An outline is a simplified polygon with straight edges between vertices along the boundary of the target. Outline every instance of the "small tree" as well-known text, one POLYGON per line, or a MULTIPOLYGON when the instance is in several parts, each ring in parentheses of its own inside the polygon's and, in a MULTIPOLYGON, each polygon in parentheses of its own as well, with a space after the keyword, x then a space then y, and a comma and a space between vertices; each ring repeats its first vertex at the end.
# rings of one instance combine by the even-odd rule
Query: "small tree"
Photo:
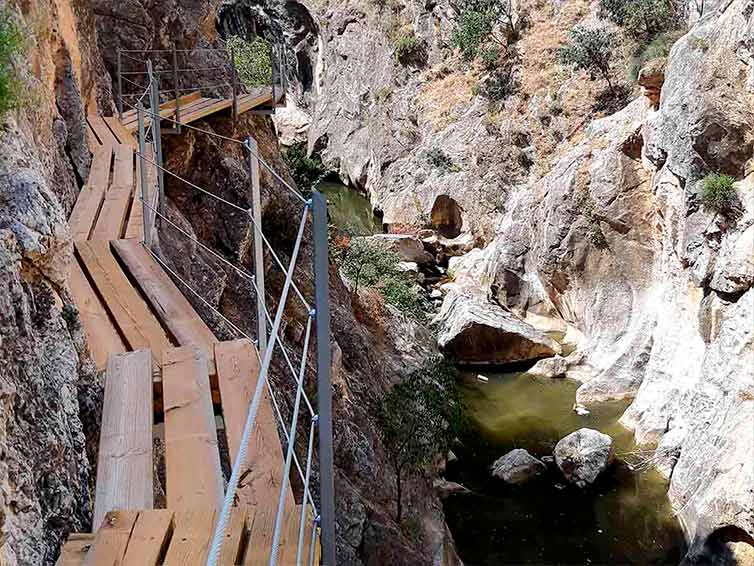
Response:
POLYGON ((372 287, 385 278, 397 274, 397 265, 401 260, 396 253, 386 250, 378 244, 369 240, 361 238, 351 239, 342 256, 341 267, 345 275, 354 285, 353 294, 357 295, 360 283, 372 287))
POLYGON ((389 454, 389 459, 396 476, 396 519, 399 524, 403 517, 402 497, 402 482, 405 472, 418 471, 442 451, 446 452, 465 424, 465 412, 456 387, 456 369, 439 357, 429 360, 423 367, 412 373, 395 385, 384 399, 381 408, 382 439, 389 454))
POLYGON ((257 36, 250 40, 246 40, 239 36, 232 36, 226 42, 228 50, 232 52, 239 79, 248 88, 259 85, 270 85, 272 80, 272 66, 270 44, 264 38, 257 36))
POLYGON ((616 93, 610 77, 611 71, 611 65, 618 42, 616 34, 612 31, 605 27, 590 28, 577 25, 569 34, 569 42, 558 50, 558 58, 561 64, 588 71, 593 76, 598 75, 605 79, 611 92, 616 93))
POLYGON ((319 183, 326 177, 329 171, 317 155, 308 156, 305 143, 298 143, 284 149, 282 153, 283 158, 289 167, 294 178, 296 185, 304 194, 309 195, 313 189, 319 183))
POLYGON ((668 29, 674 25, 676 10, 674 4, 671 0, 600 0, 600 15, 624 29, 628 35, 637 38, 649 38, 668 29))
POLYGON ((732 207, 736 194, 735 188, 733 186, 735 179, 731 176, 719 173, 711 173, 702 180, 701 201, 706 209, 719 213, 729 211, 732 207))

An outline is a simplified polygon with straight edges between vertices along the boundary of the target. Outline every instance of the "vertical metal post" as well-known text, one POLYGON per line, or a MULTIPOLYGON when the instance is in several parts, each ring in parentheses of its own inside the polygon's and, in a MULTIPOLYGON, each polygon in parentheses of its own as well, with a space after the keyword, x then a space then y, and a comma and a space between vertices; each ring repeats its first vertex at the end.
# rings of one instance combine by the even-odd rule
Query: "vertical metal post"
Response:
POLYGON ((146 164, 144 158, 146 147, 145 136, 144 113, 143 104, 140 99, 137 103, 138 137, 139 156, 137 158, 139 163, 140 185, 140 196, 142 203, 143 225, 143 237, 142 241, 146 247, 151 248, 151 239, 150 216, 151 212, 147 206, 149 196, 147 188, 148 184, 146 168, 146 164))
POLYGON ((117 100, 118 116, 121 123, 123 119, 123 104, 122 81, 122 59, 121 50, 122 49, 118 48, 117 53, 117 100))
MULTIPOLYGON (((160 215, 165 216, 165 198, 164 189, 163 158, 161 144, 161 128, 159 88, 159 78, 154 74, 151 60, 147 61, 148 76, 151 84, 150 93, 150 105, 152 124, 152 132, 155 149, 157 166, 158 198, 158 204, 157 209, 160 215)), ((161 226, 161 221, 156 218, 156 225, 161 226)))
POLYGON ((175 92, 175 127, 176 133, 180 133, 180 92, 179 88, 178 65, 176 44, 173 42, 172 47, 173 79, 175 92))
POLYGON ((276 105, 275 73, 276 61, 276 56, 275 43, 271 43, 270 51, 271 71, 271 92, 272 96, 271 105, 273 112, 276 105))
POLYGON ((327 205, 323 194, 315 189, 312 193, 312 208, 313 224, 316 334, 317 352, 316 356, 320 478, 320 518, 322 558, 322 564, 326 566, 336 566, 335 539, 335 519, 332 424, 331 362, 330 341, 328 237, 327 205))
POLYGON ((246 146, 248 153, 248 166, 250 178, 251 190, 250 198, 253 229, 253 246, 254 268, 257 292, 257 325, 258 349, 260 353, 265 352, 267 347, 267 324, 265 316, 265 284, 262 229, 262 218, 260 184, 260 175, 257 144, 253 137, 249 136, 246 141, 246 146))
POLYGON ((235 58, 235 53, 232 46, 229 51, 231 63, 232 96, 232 117, 234 125, 237 121, 238 115, 238 107, 237 94, 238 90, 237 85, 238 80, 237 77, 237 72, 235 58))

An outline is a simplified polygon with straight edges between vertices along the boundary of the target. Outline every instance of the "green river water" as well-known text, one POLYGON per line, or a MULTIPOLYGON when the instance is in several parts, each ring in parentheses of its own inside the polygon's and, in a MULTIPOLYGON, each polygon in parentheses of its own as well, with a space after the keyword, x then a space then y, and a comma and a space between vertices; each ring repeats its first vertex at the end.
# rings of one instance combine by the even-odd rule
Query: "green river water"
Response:
POLYGON ((618 459, 593 486, 583 490, 569 486, 555 469, 524 486, 509 486, 490 477, 489 468, 495 460, 513 448, 524 448, 537 457, 551 455, 557 441, 567 434, 582 427, 594 428, 612 436, 618 456, 633 449, 632 434, 617 422, 627 405, 623 402, 606 403, 592 408, 590 415, 580 416, 572 411, 577 383, 562 379, 533 378, 527 374, 484 374, 490 381, 484 382, 472 374, 464 374, 461 390, 470 414, 471 426, 462 448, 456 451, 459 459, 448 466, 448 479, 463 483, 473 494, 451 496, 444 504, 445 514, 461 558, 467 566, 521 564, 678 565, 685 551, 685 541, 666 498, 667 482, 655 471, 633 472, 618 459))
POLYGON ((349 231, 357 235, 371 235, 382 231, 382 225, 372 212, 371 204, 367 198, 357 191, 337 182, 321 182, 317 187, 325 196, 328 202, 328 210, 332 224, 341 229, 349 231))

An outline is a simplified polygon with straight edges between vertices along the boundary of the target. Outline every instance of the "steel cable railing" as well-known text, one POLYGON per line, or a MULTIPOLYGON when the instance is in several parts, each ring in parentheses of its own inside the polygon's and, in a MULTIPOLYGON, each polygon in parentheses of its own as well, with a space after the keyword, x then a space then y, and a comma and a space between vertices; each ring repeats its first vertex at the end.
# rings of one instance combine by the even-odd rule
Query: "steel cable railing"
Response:
POLYGON ((313 562, 317 528, 320 532, 323 564, 335 565, 332 472, 332 447, 329 363, 329 317, 327 301, 327 212, 322 195, 315 191, 310 200, 284 180, 261 156, 252 138, 242 141, 194 126, 182 125, 218 140, 242 145, 248 160, 252 199, 252 209, 234 203, 163 166, 160 123, 164 121, 180 124, 180 119, 160 115, 159 90, 151 63, 147 61, 148 85, 135 103, 138 125, 139 147, 136 153, 141 181, 140 199, 144 214, 144 245, 158 264, 194 296, 237 336, 242 336, 258 344, 261 366, 244 425, 241 442, 232 467, 221 511, 218 516, 207 565, 215 566, 220 555, 231 510, 234 504, 263 397, 268 394, 285 452, 269 560, 269 566, 277 566, 287 492, 290 488, 290 473, 297 474, 303 487, 297 537, 296 564, 300 564, 308 551, 310 566, 313 562), (153 240, 166 227, 209 254, 231 273, 244 279, 257 298, 258 333, 255 339, 223 314, 153 249, 153 240), (220 205, 245 214, 252 230, 253 262, 256 275, 226 257, 169 218, 166 213, 163 174, 187 188, 214 200, 220 205), (264 167, 275 181, 295 199, 304 204, 292 250, 285 264, 262 229, 259 198, 260 186, 259 166, 264 167), (308 314, 301 352, 295 355, 281 335, 282 321, 290 295, 296 295, 308 314), (313 309, 294 279, 310 216, 313 224, 315 297, 313 309), (272 361, 279 351, 284 361, 282 369, 291 376, 290 419, 284 418, 279 397, 269 377, 272 361), (281 270, 285 277, 274 315, 267 309, 262 258, 265 251, 273 260, 272 265, 281 270), (316 343, 317 406, 316 410, 304 387, 312 343, 316 343), (304 468, 296 449, 302 403, 309 414, 308 436, 300 448, 307 448, 304 468), (315 434, 319 439, 319 502, 315 502, 314 492, 311 488, 315 434), (308 515, 312 517, 310 546, 305 548, 308 515), (156 151, 151 156, 146 153, 148 134, 156 151), (146 174, 147 164, 156 174, 153 178, 146 174), (142 103, 149 94, 149 110, 142 103), (154 189, 154 199, 148 193, 154 189))

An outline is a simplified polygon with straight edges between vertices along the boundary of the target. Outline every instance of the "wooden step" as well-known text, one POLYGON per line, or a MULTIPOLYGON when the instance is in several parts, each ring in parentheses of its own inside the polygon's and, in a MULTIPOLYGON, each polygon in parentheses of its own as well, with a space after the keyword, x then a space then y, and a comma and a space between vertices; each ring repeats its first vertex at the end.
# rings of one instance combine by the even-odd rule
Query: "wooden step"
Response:
MULTIPOLYGON (((237 455, 247 414, 255 389, 260 368, 259 357, 253 344, 247 338, 215 344, 215 355, 223 415, 231 462, 237 455)), ((266 387, 258 411, 253 434, 248 450, 245 467, 241 474, 242 480, 237 493, 239 504, 268 508, 277 508, 279 498, 284 460, 271 401, 266 387)), ((295 503, 290 485, 286 488, 287 508, 292 508, 295 503)))
POLYGON ((113 186, 106 192, 94 229, 89 238, 91 240, 100 240, 107 241, 120 238, 123 234, 127 221, 127 217, 131 202, 133 188, 131 186, 117 187, 113 186))
POLYGON ((133 352, 109 356, 106 376, 98 457, 95 504, 93 524, 99 526, 107 512, 114 510, 136 510, 153 508, 152 428, 153 424, 152 373, 151 354, 149 350, 138 350, 133 352))
POLYGON ((117 330, 107 311, 83 271, 78 259, 74 259, 71 264, 71 271, 69 281, 69 285, 72 296, 77 306, 89 349, 96 366, 97 371, 103 371, 107 365, 107 360, 110 353, 117 354, 127 351, 127 346, 117 330))
MULTIPOLYGON (((57 566, 111 566, 115 564, 122 566, 204 566, 214 531, 217 516, 214 510, 199 509, 184 511, 162 510, 145 510, 138 512, 111 512, 106 516, 101 529, 94 535, 71 534, 57 566)), ((223 566, 253 565, 268 566, 274 530, 275 509, 237 507, 232 509, 219 564, 223 566)), ((281 566, 297 566, 298 534, 301 506, 296 506, 284 514, 277 562, 281 566)), ((302 547, 300 566, 308 566, 313 519, 308 510, 305 516, 305 535, 302 547)), ((319 565, 319 534, 315 533, 314 564, 319 565)))
POLYGON ((105 241, 76 242, 75 248, 82 265, 102 298, 105 306, 120 333, 124 338, 129 349, 134 350, 147 348, 151 350, 154 362, 159 366, 164 352, 172 346, 164 330, 140 295, 132 285, 111 253, 109 243, 105 241))
POLYGON ((113 134, 102 117, 94 115, 89 115, 87 119, 90 126, 95 133, 101 145, 106 146, 114 146, 119 144, 118 140, 113 134))
POLYGON ((111 187, 128 187, 130 190, 134 185, 134 152, 132 146, 125 144, 119 144, 114 147, 113 175, 111 183, 111 187))
POLYGON ((220 463, 217 435, 206 359, 195 349, 189 347, 169 348, 164 352, 162 388, 163 394, 165 429, 166 490, 168 508, 176 510, 199 509, 215 509, 221 506, 224 493, 223 479, 220 463))
POLYGON ((127 144, 136 149, 138 148, 138 142, 134 137, 123 125, 117 117, 105 117, 104 119, 109 128, 120 144, 127 144))
POLYGON ((219 341, 195 311, 190 303, 152 256, 138 240, 131 240, 119 240, 112 243, 115 252, 126 267, 144 295, 148 300, 159 319, 181 346, 191 346, 201 350, 208 364, 208 372, 215 375, 215 344, 219 341))

